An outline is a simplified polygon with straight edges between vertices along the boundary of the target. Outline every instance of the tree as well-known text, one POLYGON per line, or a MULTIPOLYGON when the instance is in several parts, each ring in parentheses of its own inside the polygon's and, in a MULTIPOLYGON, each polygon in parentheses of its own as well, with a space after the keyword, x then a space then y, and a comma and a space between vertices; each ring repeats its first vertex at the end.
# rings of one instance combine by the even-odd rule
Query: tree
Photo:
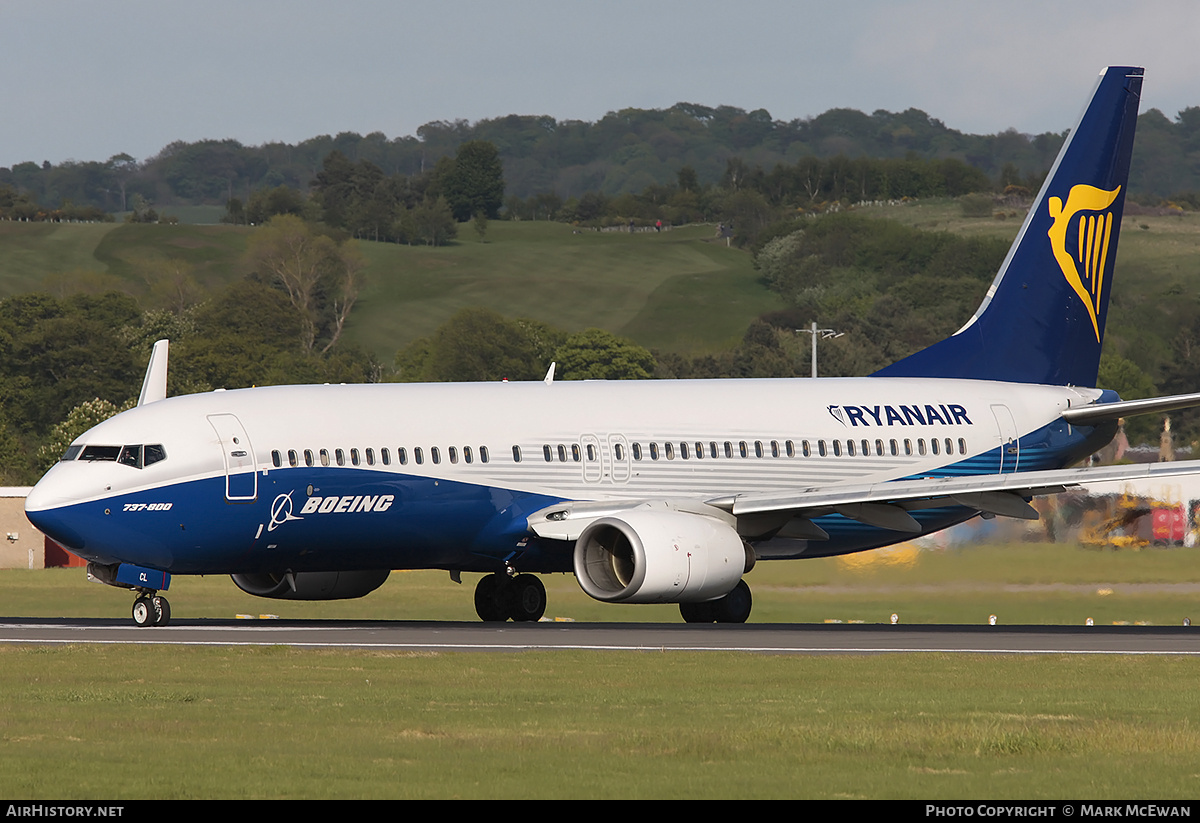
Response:
POLYGON ((322 351, 328 351, 338 340, 361 285, 361 272, 366 262, 351 240, 339 243, 326 235, 316 233, 301 219, 293 215, 277 215, 249 239, 247 255, 256 269, 281 286, 301 320, 301 349, 306 352, 313 352, 321 327, 332 325, 328 331, 330 338, 322 351))
POLYGON ((571 335, 557 351, 556 358, 563 379, 649 379, 655 371, 655 359, 648 350, 630 341, 600 329, 592 328, 585 331, 571 335))
POLYGON ((459 146, 453 165, 443 183, 443 192, 458 222, 466 222, 479 212, 489 218, 497 218, 503 202, 505 185, 502 166, 498 151, 493 143, 475 139, 459 146))

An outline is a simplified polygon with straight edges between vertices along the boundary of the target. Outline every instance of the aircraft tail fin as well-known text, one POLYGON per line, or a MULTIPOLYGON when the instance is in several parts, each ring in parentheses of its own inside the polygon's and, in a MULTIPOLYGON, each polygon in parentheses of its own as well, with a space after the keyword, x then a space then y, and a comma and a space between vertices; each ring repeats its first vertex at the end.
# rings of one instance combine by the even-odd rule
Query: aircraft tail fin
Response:
POLYGON ((1126 191, 1144 69, 1112 66, 1103 71, 1076 126, 1072 129, 983 302, 973 317, 956 334, 875 373, 880 376, 954 377, 1060 385, 1095 386, 1126 191))

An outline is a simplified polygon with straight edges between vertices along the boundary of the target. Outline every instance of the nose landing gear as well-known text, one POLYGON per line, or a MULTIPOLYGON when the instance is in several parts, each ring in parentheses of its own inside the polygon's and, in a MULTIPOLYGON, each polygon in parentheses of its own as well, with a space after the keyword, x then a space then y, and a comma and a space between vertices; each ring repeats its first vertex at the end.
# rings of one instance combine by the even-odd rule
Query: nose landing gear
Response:
POLYGON ((134 603, 132 609, 132 616, 135 623, 138 627, 153 626, 165 626, 169 624, 170 618, 170 605, 166 598, 152 591, 141 591, 134 603))

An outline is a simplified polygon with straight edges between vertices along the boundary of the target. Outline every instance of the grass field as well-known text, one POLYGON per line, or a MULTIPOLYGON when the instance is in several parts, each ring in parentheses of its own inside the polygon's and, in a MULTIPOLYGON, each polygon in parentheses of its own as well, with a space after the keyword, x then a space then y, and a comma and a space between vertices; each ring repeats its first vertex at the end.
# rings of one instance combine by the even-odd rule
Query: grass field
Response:
MULTIPOLYGON (((832 655, 808 656, 671 652, 384 653, 286 648, 0 647, 0 795, 9 798, 675 798, 1162 799, 1195 797, 1200 790, 1200 706, 1193 694, 1200 661, 1180 656, 832 655)), ((1018 544, 937 551, 905 545, 851 559, 762 563, 749 575, 756 597, 755 622, 886 621, 893 610, 906 622, 983 623, 992 612, 1004 623, 1146 622, 1178 625, 1200 595, 1198 550, 1095 551, 1060 545, 1018 544)), ((176 578, 169 595, 179 619, 266 612, 293 618, 472 620, 472 576, 456 587, 443 572, 396 573, 381 590, 359 601, 305 604, 249 598, 224 578, 176 578)), ((77 570, 0 571, 5 615, 127 617, 129 595, 85 580, 77 570)), ((613 607, 588 600, 569 576, 547 578, 552 615, 575 620, 679 621, 674 607, 613 607)))

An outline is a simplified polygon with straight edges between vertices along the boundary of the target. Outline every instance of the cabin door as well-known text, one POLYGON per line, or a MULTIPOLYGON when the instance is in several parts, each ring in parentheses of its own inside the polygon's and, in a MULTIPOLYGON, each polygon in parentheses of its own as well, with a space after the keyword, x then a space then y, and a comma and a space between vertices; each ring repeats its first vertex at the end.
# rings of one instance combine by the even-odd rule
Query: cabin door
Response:
POLYGON ((1016 425, 1011 412, 1006 405, 996 404, 990 407, 997 423, 999 436, 999 449, 1000 455, 998 472, 1003 473, 1008 473, 1017 471, 1019 459, 1019 442, 1016 425))
POLYGON ((233 414, 208 415, 208 420, 217 434, 224 462, 225 472, 225 497, 227 502, 234 503, 254 502, 257 495, 257 474, 253 450, 247 434, 239 419, 233 414))

